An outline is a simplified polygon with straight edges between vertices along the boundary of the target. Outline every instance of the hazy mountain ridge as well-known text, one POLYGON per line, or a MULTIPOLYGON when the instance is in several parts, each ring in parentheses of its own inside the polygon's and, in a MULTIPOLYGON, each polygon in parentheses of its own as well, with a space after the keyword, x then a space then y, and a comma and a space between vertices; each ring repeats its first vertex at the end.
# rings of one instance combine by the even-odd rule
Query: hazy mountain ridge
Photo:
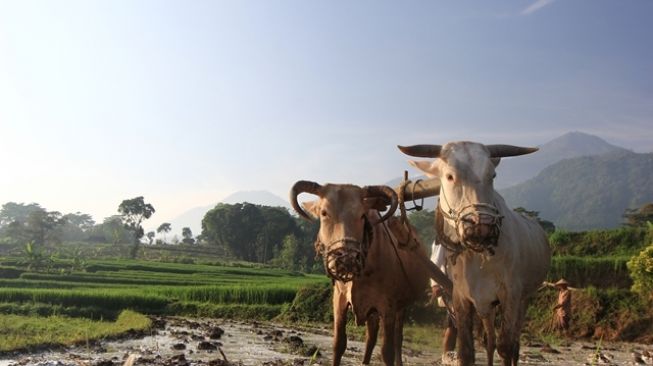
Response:
POLYGON ((516 157, 507 158, 503 159, 497 168, 497 177, 495 181, 495 187, 498 189, 507 188, 526 181, 534 177, 547 167, 565 159, 587 156, 591 156, 600 155, 612 152, 629 152, 629 150, 610 144, 599 137, 580 132, 571 132, 563 135, 540 146, 540 150, 532 154, 516 157))
MULTIPOLYGON (((541 145, 538 152, 524 156, 505 158, 498 167, 495 185, 506 197, 510 207, 522 206, 530 210, 540 211, 542 217, 553 221, 558 226, 573 229, 617 226, 621 221, 621 215, 626 207, 634 207, 647 201, 653 201, 653 197, 638 189, 616 190, 604 194, 598 196, 594 189, 596 185, 589 184, 591 188, 578 195, 591 202, 597 197, 604 197, 606 201, 616 201, 615 205, 607 205, 604 209, 619 210, 608 218, 604 218, 602 213, 593 212, 594 208, 577 204, 572 192, 580 191, 579 185, 589 185, 581 176, 602 172, 606 169, 620 171, 608 157, 623 155, 627 160, 632 156, 645 156, 653 154, 637 154, 623 148, 610 144, 599 137, 579 132, 570 132, 541 145), (560 163, 564 168, 567 175, 576 177, 573 182, 565 182, 561 176, 555 182, 545 178, 554 177, 564 173, 556 173, 560 163), (576 164, 586 166, 587 162, 575 163, 576 159, 590 159, 594 168, 585 171, 576 164), (582 218, 567 218, 581 212, 582 218), (584 211, 580 211, 580 206, 585 207, 584 211)), ((228 203, 248 202, 260 205, 290 207, 287 201, 267 191, 238 191, 224 198, 221 202, 228 203)), ((170 221, 174 233, 180 232, 182 227, 190 227, 195 235, 200 234, 202 217, 217 204, 192 208, 170 221)), ((426 209, 434 210, 437 198, 427 198, 424 203, 426 209)), ((384 184, 394 187, 400 184, 402 178, 396 178, 384 184)), ((639 177, 651 186, 650 177, 639 177)), ((414 176, 412 180, 425 179, 425 176, 414 176)), ((622 174, 632 175, 630 168, 622 174)), ((649 165, 649 173, 653 171, 649 165)))
POLYGON ((653 202, 653 153, 640 154, 627 151, 612 151, 602 155, 576 158, 563 160, 546 168, 534 178, 523 183, 500 191, 510 207, 524 207, 530 210, 539 211, 542 218, 553 221, 557 227, 572 230, 583 230, 595 228, 607 228, 619 226, 622 222, 621 216, 626 208, 636 208, 648 202, 653 202))

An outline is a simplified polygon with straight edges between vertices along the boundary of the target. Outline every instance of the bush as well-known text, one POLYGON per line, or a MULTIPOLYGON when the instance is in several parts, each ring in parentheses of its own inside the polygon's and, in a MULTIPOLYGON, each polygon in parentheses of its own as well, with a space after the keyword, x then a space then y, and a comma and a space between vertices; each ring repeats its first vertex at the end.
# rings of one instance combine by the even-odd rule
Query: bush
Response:
POLYGON ((562 230, 557 230, 549 236, 549 239, 554 255, 595 256, 612 256, 617 255, 630 256, 636 254, 652 240, 653 231, 643 227, 621 227, 621 228, 605 230, 592 230, 584 232, 569 232, 562 230))
POLYGON ((633 283, 632 290, 637 293, 646 298, 653 298, 653 244, 640 252, 637 256, 633 256, 627 264, 633 283))
POLYGON ((630 257, 607 257, 585 256, 581 257, 577 256, 553 256, 551 266, 547 279, 554 282, 561 278, 565 278, 568 281, 575 287, 582 287, 593 286, 601 288, 608 288, 612 287, 627 288, 631 286, 632 282, 626 264, 630 257))
POLYGON ((310 285, 299 289, 291 305, 281 314, 280 319, 295 322, 329 322, 333 321, 332 297, 332 285, 329 283, 322 283, 320 284, 310 285))

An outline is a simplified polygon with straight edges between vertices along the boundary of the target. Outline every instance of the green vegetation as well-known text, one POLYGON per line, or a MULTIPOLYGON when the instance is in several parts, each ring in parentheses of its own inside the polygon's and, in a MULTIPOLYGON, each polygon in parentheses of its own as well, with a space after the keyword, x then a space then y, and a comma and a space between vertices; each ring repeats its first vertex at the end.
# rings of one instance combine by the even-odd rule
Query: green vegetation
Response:
POLYGON ((633 282, 632 290, 644 297, 649 299, 653 298, 653 244, 640 252, 637 256, 633 256, 628 263, 628 266, 633 282))
MULTIPOLYGON (((178 245, 143 245, 139 239, 145 235, 140 224, 151 210, 138 196, 135 209, 121 209, 122 215, 109 218, 97 226, 87 215, 49 213, 36 204, 5 204, 0 211, 0 262, 0 315, 14 323, 54 323, 66 318, 72 330, 57 340, 57 330, 40 328, 43 338, 31 343, 12 330, 7 331, 7 350, 38 344, 60 344, 83 341, 124 331, 125 317, 157 314, 268 320, 273 319, 292 322, 331 322, 331 283, 323 273, 313 275, 304 273, 320 270, 321 262, 315 259, 313 243, 319 226, 293 217, 284 209, 245 204, 217 205, 203 220, 203 233, 196 239, 187 227, 178 245), (136 255, 141 259, 123 259, 136 255), (60 240, 74 237, 76 241, 60 240)), ((607 340, 645 340, 645 334, 652 334, 653 312, 651 305, 653 254, 653 226, 641 226, 643 215, 640 210, 628 212, 631 225, 616 229, 581 232, 554 231, 549 235, 554 255, 548 281, 554 281, 563 277, 582 290, 574 292, 573 335, 581 337, 601 337, 607 340)), ((431 333, 444 323, 445 312, 417 304, 408 308, 406 314, 408 328, 404 337, 425 347, 439 347, 439 338, 431 333)), ((527 331, 551 338, 550 324, 555 293, 548 289, 539 292, 529 311, 527 331)), ((432 210, 411 213, 410 218, 425 246, 429 247, 435 235, 432 210)), ((163 223, 158 230, 163 234, 169 232, 170 224, 163 223)), ((538 218, 537 212, 520 209, 525 214, 538 218)), ((146 239, 152 244, 155 235, 149 234, 146 239)), ((362 335, 363 327, 350 334, 362 335)))
POLYGON ((575 287, 584 287, 593 286, 601 288, 627 288, 631 286, 632 282, 627 266, 627 263, 630 257, 624 256, 594 257, 590 256, 557 256, 552 258, 551 268, 547 277, 548 281, 554 282, 561 278, 565 278, 568 281, 575 287))
POLYGON ((127 310, 120 313, 115 322, 100 321, 78 318, 72 318, 61 316, 37 317, 17 315, 6 315, 0 314, 0 327, 2 334, 0 338, 0 353, 12 350, 26 350, 36 347, 80 344, 95 339, 113 336, 132 331, 142 331, 148 329, 151 325, 150 319, 145 316, 132 311, 127 310))
MULTIPOLYGON (((652 334, 653 328, 653 310, 649 301, 643 299, 626 289, 599 289, 591 287, 580 290, 572 291, 572 316, 570 324, 570 334, 575 337, 601 339, 613 341, 633 341, 649 343, 653 340, 652 334)), ((526 331, 535 335, 546 336, 552 333, 553 308, 558 295, 554 289, 548 288, 538 292, 534 298, 528 311, 526 331)))
POLYGON ((631 256, 640 252, 644 247, 653 242, 653 230, 640 226, 638 227, 623 227, 615 229, 606 230, 593 230, 581 232, 570 232, 563 230, 557 230, 550 235, 549 239, 554 255, 589 256, 631 256))
MULTIPOLYGON (((237 317, 269 319, 277 315, 294 300, 299 288, 312 283, 327 283, 326 277, 319 275, 305 275, 269 268, 242 267, 149 262, 136 260, 90 260, 83 271, 59 272, 36 272, 24 271, 10 266, 21 261, 17 259, 4 259, 0 270, 13 274, 13 278, 1 279, 0 307, 5 313, 50 315, 60 313, 72 316, 83 316, 95 318, 114 319, 122 310, 129 309, 148 314, 207 315, 218 316, 222 314, 237 317)), ((54 261, 55 267, 66 262, 54 261)))

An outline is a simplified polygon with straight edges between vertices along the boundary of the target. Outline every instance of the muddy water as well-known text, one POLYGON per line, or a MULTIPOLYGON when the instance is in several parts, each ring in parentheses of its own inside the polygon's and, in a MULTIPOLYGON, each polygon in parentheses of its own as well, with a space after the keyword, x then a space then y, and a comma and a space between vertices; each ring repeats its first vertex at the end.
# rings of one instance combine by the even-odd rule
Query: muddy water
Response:
MULTIPOLYGON (((329 329, 292 329, 268 323, 168 318, 159 321, 158 328, 147 336, 114 341, 104 341, 63 350, 49 351, 0 359, 0 366, 119 366, 130 354, 136 357, 135 365, 172 366, 283 365, 309 366, 313 364, 326 365, 331 364, 331 333, 329 329)), ((653 358, 648 359, 646 354, 653 351, 653 347, 633 344, 599 344, 578 342, 551 347, 532 341, 522 344, 521 365, 630 365, 653 364, 653 358), (640 359, 636 360, 637 354, 641 354, 640 359)), ((409 365, 440 365, 439 352, 415 352, 408 344, 404 349, 404 364, 409 365)), ((364 343, 350 340, 343 365, 360 365, 364 343)), ((486 365, 486 357, 477 344, 477 365, 486 365)), ((379 345, 371 362, 376 365, 382 364, 379 357, 379 345)), ((499 364, 499 358, 495 355, 495 364, 499 364)))

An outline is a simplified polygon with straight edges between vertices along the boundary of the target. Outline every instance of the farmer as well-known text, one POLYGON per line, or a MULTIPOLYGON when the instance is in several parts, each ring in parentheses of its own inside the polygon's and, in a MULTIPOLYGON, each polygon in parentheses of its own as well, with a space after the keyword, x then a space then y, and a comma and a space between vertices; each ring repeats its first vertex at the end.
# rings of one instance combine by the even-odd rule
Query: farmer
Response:
MULTIPOLYGON (((445 293, 443 288, 436 283, 435 281, 431 280, 431 296, 430 303, 437 303, 439 307, 445 307, 447 310, 447 327, 445 330, 443 340, 443 351, 442 360, 443 364, 453 364, 456 359, 456 354, 454 350, 456 345, 457 331, 453 315, 450 311, 449 303, 450 299, 448 294, 445 293)), ((448 275, 446 259, 447 250, 443 246, 438 244, 434 241, 432 245, 431 257, 431 261, 439 267, 442 272, 448 275)))
POLYGON ((554 324, 554 329, 560 331, 564 334, 567 335, 569 329, 569 325, 571 314, 571 292, 569 288, 569 284, 565 279, 561 279, 553 285, 558 289, 558 298, 556 306, 554 308, 555 313, 554 324))

